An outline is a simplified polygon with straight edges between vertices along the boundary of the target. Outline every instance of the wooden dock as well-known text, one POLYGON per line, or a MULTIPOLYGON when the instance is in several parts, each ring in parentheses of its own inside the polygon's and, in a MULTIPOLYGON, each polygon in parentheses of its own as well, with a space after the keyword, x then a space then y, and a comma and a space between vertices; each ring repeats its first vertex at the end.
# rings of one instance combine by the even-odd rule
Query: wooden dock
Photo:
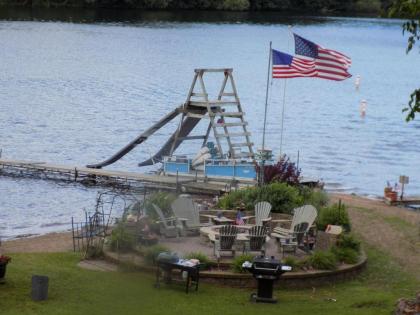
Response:
POLYGON ((384 200, 386 204, 394 206, 402 206, 416 208, 420 208, 420 197, 410 197, 401 199, 393 200, 387 197, 385 197, 384 200))
MULTIPOLYGON (((87 185, 94 186, 102 186, 129 189, 140 189, 145 187, 150 188, 169 190, 175 190, 181 192, 213 194, 220 194, 231 190, 233 183, 228 181, 208 179, 198 176, 191 175, 187 176, 172 176, 156 174, 147 174, 131 172, 117 171, 63 165, 34 161, 22 161, 16 160, 0 159, 0 176, 21 177, 70 182, 76 182, 87 185)), ((245 183, 236 182, 235 185, 254 185, 254 183, 248 181, 245 183)))

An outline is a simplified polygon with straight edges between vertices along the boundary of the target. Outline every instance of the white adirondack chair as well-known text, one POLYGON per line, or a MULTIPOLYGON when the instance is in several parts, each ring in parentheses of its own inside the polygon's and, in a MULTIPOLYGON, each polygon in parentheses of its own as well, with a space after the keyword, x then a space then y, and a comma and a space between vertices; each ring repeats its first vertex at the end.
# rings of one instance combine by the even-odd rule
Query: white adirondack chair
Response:
POLYGON ((234 258, 235 254, 235 250, 234 246, 236 238, 237 238, 238 230, 237 226, 233 225, 223 225, 219 230, 219 238, 217 239, 212 240, 214 243, 214 254, 218 260, 219 261, 221 257, 221 253, 224 252, 230 252, 234 258))
POLYGON ((263 226, 253 226, 252 228, 248 230, 249 239, 245 242, 244 251, 244 253, 256 252, 260 252, 264 256, 266 251, 265 246, 267 234, 267 227, 263 226))
POLYGON ((182 226, 185 231, 199 232, 200 227, 209 225, 209 223, 200 223, 200 215, 199 211, 194 202, 191 198, 185 197, 179 197, 171 204, 171 208, 175 217, 178 219, 178 222, 182 223, 182 226))
POLYGON ((311 205, 306 205, 301 207, 294 209, 294 213, 291 224, 290 228, 275 227, 270 235, 278 240, 285 239, 298 239, 306 233, 307 233, 314 222, 317 216, 317 212, 316 208, 311 205))
POLYGON ((157 206, 157 205, 153 204, 152 205, 160 220, 158 222, 160 225, 160 233, 166 237, 178 237, 179 234, 182 234, 182 228, 178 227, 177 220, 177 218, 173 217, 165 217, 162 210, 157 206))
POLYGON ((272 207, 272 206, 269 202, 263 201, 255 204, 255 216, 248 216, 241 218, 246 222, 244 223, 248 224, 248 220, 252 218, 255 218, 255 225, 260 226, 266 225, 271 219, 270 214, 272 207))

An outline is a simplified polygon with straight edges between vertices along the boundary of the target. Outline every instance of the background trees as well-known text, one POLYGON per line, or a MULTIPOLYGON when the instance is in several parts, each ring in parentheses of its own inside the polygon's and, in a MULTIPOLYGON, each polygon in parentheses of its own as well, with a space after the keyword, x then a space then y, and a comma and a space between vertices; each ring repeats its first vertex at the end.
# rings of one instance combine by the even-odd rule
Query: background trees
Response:
MULTIPOLYGON (((420 0, 398 0, 394 2, 389 11, 389 15, 392 17, 401 17, 410 19, 403 24, 403 33, 408 35, 408 42, 406 52, 409 53, 413 48, 420 39, 420 0)), ((420 87, 411 93, 407 108, 403 108, 403 112, 408 112, 406 118, 407 121, 413 120, 416 114, 420 113, 420 87)), ((414 68, 413 71, 416 71, 420 73, 418 69, 414 68)), ((419 53, 420 51, 420 44, 419 47, 419 53)))

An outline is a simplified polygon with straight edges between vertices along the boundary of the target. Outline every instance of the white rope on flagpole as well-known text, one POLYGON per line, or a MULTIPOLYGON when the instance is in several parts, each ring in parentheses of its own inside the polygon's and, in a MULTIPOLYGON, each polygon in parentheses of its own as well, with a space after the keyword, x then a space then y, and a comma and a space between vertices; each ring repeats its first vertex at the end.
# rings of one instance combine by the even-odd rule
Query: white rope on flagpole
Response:
MULTIPOLYGON (((284 117, 285 107, 286 93, 287 79, 285 79, 284 82, 283 96, 282 109, 281 129, 280 137, 280 141, 279 160, 280 160, 282 156, 283 137, 284 125, 284 117)), ((290 41, 290 36, 287 36, 287 51, 289 51, 290 41)), ((290 24, 288 27, 289 34, 287 35, 292 35, 292 27, 290 24)))
POLYGON ((286 93, 287 79, 285 79, 284 84, 283 94, 282 109, 281 129, 280 140, 280 145, 279 160, 281 159, 282 155, 283 136, 284 124, 284 119, 285 105, 286 93))
POLYGON ((269 87, 270 77, 272 74, 271 64, 272 58, 272 42, 270 41, 269 49, 268 68, 267 75, 266 96, 265 101, 264 116, 263 131, 261 155, 261 162, 260 169, 258 177, 259 185, 263 186, 264 182, 264 175, 265 157, 264 153, 265 149, 265 141, 266 125, 267 117, 268 97, 269 87))

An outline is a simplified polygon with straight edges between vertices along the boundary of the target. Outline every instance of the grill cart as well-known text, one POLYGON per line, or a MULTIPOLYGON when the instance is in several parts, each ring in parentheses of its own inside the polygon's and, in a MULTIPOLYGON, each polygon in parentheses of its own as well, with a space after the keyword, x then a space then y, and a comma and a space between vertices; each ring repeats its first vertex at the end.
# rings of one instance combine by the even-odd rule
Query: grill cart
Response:
POLYGON ((286 272, 292 270, 291 266, 282 265, 279 260, 275 259, 274 256, 268 257, 261 255, 254 258, 252 262, 244 262, 242 267, 252 273, 254 277, 258 283, 258 289, 257 293, 252 293, 250 299, 253 303, 254 302, 277 303, 277 299, 273 298, 273 289, 274 281, 278 280, 281 275, 286 272))
POLYGON ((185 292, 188 293, 190 285, 195 285, 195 291, 199 290, 198 289, 199 277, 199 270, 202 265, 196 260, 191 260, 179 259, 177 255, 173 253, 163 252, 158 255, 156 262, 157 266, 156 275, 156 280, 155 287, 159 289, 161 280, 168 284, 172 282, 172 270, 179 270, 184 277, 185 281, 185 292))

